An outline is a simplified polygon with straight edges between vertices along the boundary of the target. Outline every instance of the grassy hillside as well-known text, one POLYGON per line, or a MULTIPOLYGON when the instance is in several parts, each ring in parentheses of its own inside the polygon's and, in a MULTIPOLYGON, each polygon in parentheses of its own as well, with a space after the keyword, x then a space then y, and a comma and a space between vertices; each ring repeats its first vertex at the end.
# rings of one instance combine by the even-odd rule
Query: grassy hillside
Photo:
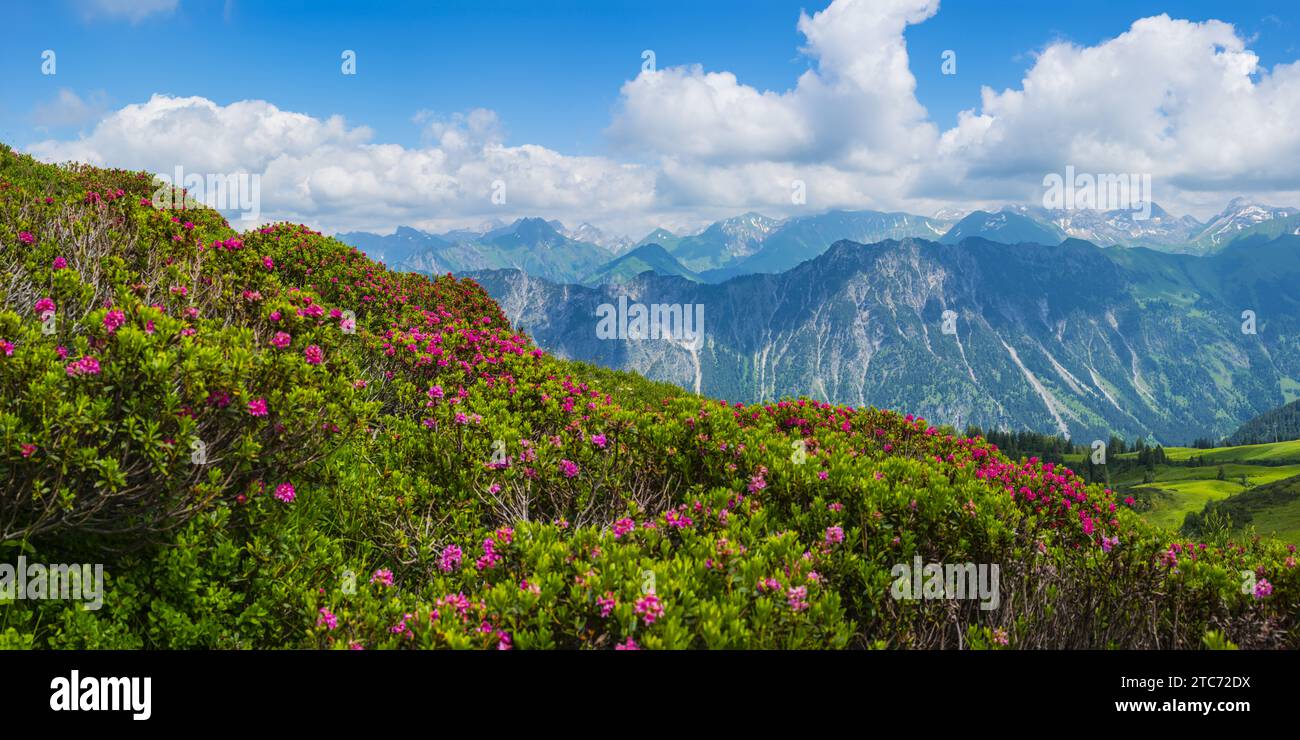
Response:
POLYGON ((1296 647, 1300 581, 1291 552, 1274 540, 1190 540, 1144 522, 1117 496, 1049 463, 1008 459, 981 438, 954 437, 910 416, 795 399, 758 406, 731 404, 550 357, 507 324, 498 306, 472 281, 396 273, 303 226, 282 223, 237 233, 214 211, 156 209, 148 176, 123 171, 49 167, 0 148, 0 552, 36 563, 103 562, 108 590, 100 611, 59 600, 17 600, 0 608, 0 646, 75 648, 487 648, 1198 647, 1211 628, 1245 647, 1296 647), (998 565, 1001 574, 997 609, 975 600, 899 598, 893 569, 918 557, 925 563, 998 565), (1258 573, 1258 584, 1242 589, 1241 571, 1258 573))
POLYGON ((1214 517, 1223 517, 1231 530, 1240 533, 1273 536, 1294 542, 1300 539, 1300 475, 1265 484, 1207 504, 1203 510, 1184 521, 1184 529, 1189 532, 1200 532, 1223 521, 1216 521, 1214 517))
MULTIPOLYGON (((1181 528, 1188 514, 1201 512, 1211 503, 1225 500, 1259 487, 1300 475, 1300 442, 1287 442, 1206 449, 1173 447, 1164 449, 1171 464, 1153 466, 1151 470, 1141 467, 1131 467, 1115 475, 1110 481, 1120 492, 1139 496, 1142 516, 1152 523, 1175 529, 1181 528)), ((1288 527, 1275 527, 1258 533, 1274 536, 1286 542, 1300 542, 1300 533, 1288 527)), ((1133 452, 1118 455, 1121 460, 1133 461, 1137 458, 1133 452)))
MULTIPOLYGON (((1201 457, 1206 465, 1233 462, 1245 462, 1263 464, 1282 464, 1294 462, 1300 463, 1300 440, 1282 442, 1223 447, 1205 449, 1188 447, 1170 447, 1164 448, 1169 461, 1185 462, 1201 457)), ((1120 457, 1127 459, 1135 459, 1135 453, 1126 453, 1120 457)))

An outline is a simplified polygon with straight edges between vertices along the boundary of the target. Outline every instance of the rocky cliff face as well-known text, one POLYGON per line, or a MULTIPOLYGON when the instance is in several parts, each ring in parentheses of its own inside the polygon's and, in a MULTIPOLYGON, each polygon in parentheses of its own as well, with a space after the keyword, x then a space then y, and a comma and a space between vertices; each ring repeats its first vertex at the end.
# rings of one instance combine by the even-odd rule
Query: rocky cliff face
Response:
POLYGON ((1229 433, 1242 421, 1289 400, 1300 385, 1300 305, 1284 296, 1286 282, 1300 275, 1300 244, 1277 244, 1250 254, 1231 252, 1210 259, 1160 254, 1144 250, 1106 250, 1073 239, 1058 246, 1007 246, 973 238, 955 246, 911 238, 868 245, 840 241, 820 257, 782 274, 743 276, 714 286, 647 274, 621 285, 590 288, 555 284, 510 270, 475 274, 510 317, 549 350, 568 357, 631 370, 716 397, 752 401, 807 395, 833 402, 909 409, 936 421, 1061 432, 1077 439, 1103 437, 1115 432, 1177 442, 1229 433), (596 331, 598 306, 617 303, 619 295, 633 303, 704 307, 704 340, 698 348, 670 339, 600 339, 596 331), (1255 334, 1243 333, 1243 310, 1255 310, 1255 334))

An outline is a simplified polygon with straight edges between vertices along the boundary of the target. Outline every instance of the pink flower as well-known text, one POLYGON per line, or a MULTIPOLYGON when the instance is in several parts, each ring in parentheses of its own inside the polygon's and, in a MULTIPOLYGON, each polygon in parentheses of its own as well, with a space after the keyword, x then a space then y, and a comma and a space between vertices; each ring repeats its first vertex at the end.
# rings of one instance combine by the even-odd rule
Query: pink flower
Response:
POLYGON ((294 501, 296 497, 296 492, 293 485, 288 481, 277 486, 273 495, 278 500, 285 503, 290 503, 294 501))
POLYGON ((109 334, 115 333, 120 327, 124 325, 126 320, 124 312, 120 310, 112 310, 107 312, 103 320, 103 325, 109 334))
POLYGON ((270 270, 274 270, 275 266, 274 262, 270 256, 263 256, 262 263, 265 269, 270 270))
POLYGON ((13 344, 2 339, 0 339, 0 353, 3 353, 7 358, 13 355, 14 346, 13 344))
POLYGON ((1104 536, 1102 537, 1101 546, 1105 552, 1110 552, 1113 548, 1115 546, 1119 544, 1119 540, 1118 536, 1110 537, 1104 536))
POLYGON ((28 443, 24 443, 19 446, 23 458, 29 458, 35 452, 37 448, 35 445, 28 443))
POLYGON ((607 618, 617 603, 612 592, 606 592, 604 596, 598 599, 596 603, 600 608, 602 618, 607 618))
POLYGON ((50 297, 44 297, 35 302, 34 309, 37 314, 44 314, 48 312, 52 312, 56 310, 56 304, 50 297))
POLYGON ((825 544, 829 546, 843 542, 844 538, 844 531, 839 525, 829 527, 825 530, 824 537, 825 544))
POLYGON ((249 414, 256 417, 265 417, 268 413, 268 408, 266 400, 263 398, 258 398, 248 402, 247 406, 249 414))
POLYGON ((96 358, 89 356, 85 356, 68 364, 65 368, 67 375, 71 377, 75 377, 83 375, 95 375, 99 374, 101 370, 100 365, 96 358))
POLYGON ((580 472, 579 466, 575 463, 567 459, 562 459, 559 465, 565 477, 569 478, 573 478, 578 476, 580 472))
POLYGON ((441 386, 437 385, 433 385, 427 392, 428 397, 431 399, 440 399, 444 398, 444 392, 441 386))
POLYGON ((804 586, 791 587, 787 591, 787 602, 793 612, 800 612, 806 610, 809 606, 806 601, 807 593, 807 588, 804 586))
POLYGON ((334 630, 337 626, 337 618, 327 607, 321 607, 318 611, 321 616, 318 619, 317 626, 325 626, 329 630, 334 630))
POLYGON ((828 471, 822 470, 817 471, 817 477, 821 480, 827 480, 829 474, 828 471))
POLYGON ((375 570, 371 577, 370 582, 372 584, 378 583, 385 586, 392 586, 394 582, 393 575, 390 569, 384 568, 375 570))
POLYGON ((463 551, 456 545, 452 544, 447 546, 442 552, 439 565, 440 570, 445 573, 449 573, 457 569, 461 564, 463 557, 463 551))
POLYGON ((20 242, 26 245, 30 245, 34 243, 35 239, 34 235, 29 232, 25 231, 21 231, 18 236, 20 242))
POLYGON ((675 511, 670 511, 665 516, 665 521, 668 525, 678 529, 689 527, 693 525, 693 520, 683 512, 675 511))
POLYGON ((631 636, 628 636, 625 642, 616 644, 615 649, 617 651, 635 651, 640 650, 640 648, 631 636))
POLYGON ((488 538, 483 541, 483 546, 484 554, 476 560, 476 567, 479 571, 490 569, 503 558, 495 552, 495 548, 496 544, 493 539, 488 538))
POLYGON ((1254 594, 1255 599, 1262 599, 1271 595, 1273 588, 1272 584, 1265 579, 1261 578, 1255 583, 1254 594))
POLYGON ((274 334, 271 340, 271 344, 275 347, 281 349, 287 348, 290 344, 292 340, 290 334, 281 331, 274 334))
POLYGON ((67 262, 65 258, 61 256, 54 258, 52 265, 54 270, 61 270, 67 268, 67 262))
POLYGON ((311 365, 318 365, 322 363, 324 359, 323 351, 318 345, 309 345, 304 351, 304 357, 307 363, 311 365))
POLYGON ((664 612, 664 608, 656 594, 652 592, 639 599, 635 604, 635 610, 636 614, 640 615, 646 625, 650 625, 663 616, 664 612))
POLYGON ((607 437, 603 434, 592 435, 591 440, 592 444, 602 449, 606 448, 607 442, 607 437))
POLYGON ((613 527, 613 532, 616 539, 635 530, 636 525, 634 520, 630 518, 622 518, 615 521, 613 527))

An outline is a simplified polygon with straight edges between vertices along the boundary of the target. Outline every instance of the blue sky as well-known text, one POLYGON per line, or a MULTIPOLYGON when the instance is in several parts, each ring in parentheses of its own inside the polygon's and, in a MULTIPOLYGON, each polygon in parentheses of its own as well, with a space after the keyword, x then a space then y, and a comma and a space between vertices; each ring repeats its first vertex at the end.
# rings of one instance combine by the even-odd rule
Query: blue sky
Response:
MULTIPOLYGON (((817 3, 776 0, 565 0, 439 0, 435 2, 190 2, 138 22, 87 13, 82 3, 58 0, 11 6, 11 41, 0 49, 6 84, 0 92, 0 139, 20 145, 47 137, 32 122, 32 107, 66 87, 86 96, 102 90, 112 106, 143 101, 156 92, 203 96, 222 103, 255 97, 320 117, 337 113, 374 129, 381 140, 414 145, 419 137, 411 116, 419 108, 450 113, 481 107, 495 109, 506 123, 509 141, 532 142, 577 155, 606 151, 602 135, 621 84, 640 71, 642 50, 654 49, 659 66, 698 63, 709 69, 728 69, 760 89, 788 89, 810 62, 796 51, 802 40, 795 27, 801 9, 815 10, 817 3), (348 79, 337 73, 342 49, 358 51, 358 76, 348 79), (42 50, 55 49, 60 63, 55 77, 39 75, 42 50)), ((938 124, 952 124, 958 111, 977 105, 981 85, 1000 89, 1018 84, 1035 51, 1056 38, 1091 44, 1121 32, 1136 18, 1168 12, 1194 21, 1214 18, 1231 22, 1254 37, 1252 48, 1266 66, 1300 57, 1296 9, 1292 0, 1247 0, 1235 2, 1042 2, 1038 0, 944 0, 939 15, 907 32, 918 96, 938 124), (942 76, 939 57, 948 48, 957 52, 958 75, 942 76)))
MULTIPOLYGON (((142 0, 172 7, 139 19, 112 10, 127 0, 55 0, 11 5, 6 11, 9 41, 0 50, 5 85, 0 90, 0 139, 24 149, 43 141, 70 141, 91 133, 101 118, 157 94, 203 97, 222 107, 241 100, 258 100, 321 120, 339 114, 347 127, 368 127, 371 141, 415 148, 427 144, 427 131, 412 119, 419 110, 443 117, 479 108, 495 111, 504 145, 534 144, 568 156, 590 155, 637 163, 655 162, 665 151, 612 140, 608 130, 621 104, 621 87, 640 73, 642 49, 654 49, 659 69, 698 63, 705 72, 726 71, 755 91, 789 91, 817 61, 799 52, 807 40, 796 26, 802 9, 812 15, 827 2, 626 0, 523 2, 496 0, 421 2, 310 2, 259 3, 192 0, 142 0), (358 75, 346 77, 338 72, 343 48, 358 52, 358 75), (40 75, 42 50, 57 52, 57 75, 40 75)), ((1041 2, 1029 0, 944 0, 933 17, 907 26, 904 36, 917 100, 940 133, 956 125, 959 111, 981 108, 980 88, 1017 88, 1045 45, 1065 41, 1087 48, 1115 38, 1139 18, 1164 14, 1196 22, 1214 18, 1231 24, 1265 70, 1300 58, 1294 2, 1253 0, 1232 2, 1041 2), (949 48, 957 53, 957 75, 940 74, 941 53, 949 48)), ((125 166, 158 166, 128 161, 125 166)))

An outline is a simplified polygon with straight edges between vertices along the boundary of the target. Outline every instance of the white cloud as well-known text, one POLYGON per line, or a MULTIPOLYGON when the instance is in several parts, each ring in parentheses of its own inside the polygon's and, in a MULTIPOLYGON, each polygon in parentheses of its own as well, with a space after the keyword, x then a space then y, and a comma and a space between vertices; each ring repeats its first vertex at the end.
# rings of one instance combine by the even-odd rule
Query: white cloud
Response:
POLYGON ((613 139, 628 149, 714 165, 761 162, 844 162, 860 170, 886 172, 931 148, 938 134, 915 97, 915 80, 910 70, 902 33, 905 27, 930 17, 938 10, 938 0, 840 0, 813 16, 802 15, 798 25, 808 42, 804 51, 818 65, 801 76, 793 89, 784 92, 762 91, 740 83, 731 72, 705 72, 699 65, 644 72, 623 86, 620 108, 609 131, 613 139))
POLYGON ((1232 26, 1218 21, 1197 23, 1161 16, 1137 20, 1127 32, 1091 48, 1060 42, 1043 49, 1017 90, 983 90, 981 110, 964 112, 958 125, 943 134, 940 156, 931 166, 960 174, 963 182, 1022 178, 1026 195, 1037 185, 1032 176, 1062 171, 1067 163, 1091 172, 1140 172, 1153 174, 1157 199, 1163 199, 1162 190, 1178 201, 1202 191, 1219 195, 1239 191, 1292 191, 1300 188, 1300 174, 1293 165, 1300 155, 1300 129, 1292 124, 1300 110, 1300 63, 1265 70, 1232 26))
POLYGON ((265 101, 242 101, 223 106, 205 98, 156 95, 145 103, 129 105, 103 119, 89 134, 70 141, 46 140, 29 147, 33 154, 47 161, 73 160, 141 169, 170 175, 179 164, 188 173, 210 174, 257 173, 261 178, 263 220, 298 219, 327 229, 388 228, 400 224, 439 226, 538 214, 580 220, 598 212, 615 221, 623 216, 641 218, 653 209, 654 177, 648 170, 593 157, 568 157, 542 147, 528 145, 513 147, 502 145, 495 114, 481 110, 443 120, 418 116, 426 125, 427 143, 417 148, 371 142, 372 132, 364 127, 350 127, 339 117, 323 119, 282 110, 265 101), (493 184, 505 182, 505 204, 492 203, 493 184))
POLYGON ((125 19, 133 23, 137 23, 152 15, 159 14, 170 14, 176 10, 180 0, 77 0, 87 18, 105 17, 125 19))
POLYGON ((1300 204, 1300 125, 1300 62, 1264 69, 1234 26, 1217 21, 1197 23, 1160 16, 1138 20, 1114 38, 1086 47, 1058 41, 1039 51, 1017 89, 982 91, 981 100, 946 131, 940 130, 917 99, 903 31, 939 12, 937 0, 835 0, 825 10, 798 19, 811 67, 786 91, 758 90, 730 73, 689 65, 644 72, 624 84, 608 135, 628 163, 605 157, 574 157, 534 145, 508 146, 503 122, 489 109, 456 114, 416 113, 422 143, 412 148, 374 142, 371 131, 336 118, 318 119, 254 99, 222 106, 207 99, 161 96, 119 109, 79 139, 42 141, 30 149, 45 159, 75 159, 168 172, 179 163, 192 172, 261 172, 265 217, 299 219, 325 229, 388 228, 404 222, 432 228, 527 215, 590 222, 639 235, 658 223, 677 227, 754 208, 778 216, 838 207, 932 211, 944 204, 975 206, 1041 197, 1043 176, 1072 165, 1080 172, 1151 173, 1155 199, 1175 212, 1190 210, 1203 217, 1242 192, 1283 204, 1300 204), (791 186, 796 179, 807 184, 807 206, 791 205, 791 186), (495 181, 506 182, 507 205, 494 207, 489 198, 495 181))

